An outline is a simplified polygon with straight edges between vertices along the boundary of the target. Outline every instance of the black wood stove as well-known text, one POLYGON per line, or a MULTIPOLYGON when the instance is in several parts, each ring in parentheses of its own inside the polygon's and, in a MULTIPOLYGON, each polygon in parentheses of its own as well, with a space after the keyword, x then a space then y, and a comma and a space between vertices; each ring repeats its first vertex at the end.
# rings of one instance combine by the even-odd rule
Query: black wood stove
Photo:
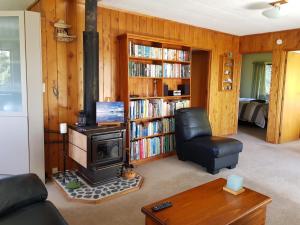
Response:
POLYGON ((69 154, 79 165, 78 174, 86 180, 92 186, 110 181, 122 175, 122 171, 126 157, 125 153, 126 137, 126 129, 122 126, 111 126, 102 126, 98 127, 94 126, 86 127, 70 127, 69 132, 69 154))

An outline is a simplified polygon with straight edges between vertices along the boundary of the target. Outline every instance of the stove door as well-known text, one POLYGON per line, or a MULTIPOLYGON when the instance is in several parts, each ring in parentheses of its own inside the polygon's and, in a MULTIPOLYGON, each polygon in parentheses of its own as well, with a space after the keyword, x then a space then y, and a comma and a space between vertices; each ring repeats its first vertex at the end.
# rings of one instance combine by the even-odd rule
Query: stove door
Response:
POLYGON ((114 139, 100 140, 93 140, 92 143, 92 163, 95 164, 103 166, 108 165, 114 163, 123 162, 123 143, 122 138, 112 138, 114 139))

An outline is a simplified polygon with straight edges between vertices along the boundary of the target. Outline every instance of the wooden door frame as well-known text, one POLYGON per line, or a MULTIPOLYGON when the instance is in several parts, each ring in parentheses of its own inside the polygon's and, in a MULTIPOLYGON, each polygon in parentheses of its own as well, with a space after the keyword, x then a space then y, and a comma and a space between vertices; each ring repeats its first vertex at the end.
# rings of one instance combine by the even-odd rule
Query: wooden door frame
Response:
MULTIPOLYGON (((270 123, 270 118, 269 120, 270 115, 270 111, 271 113, 273 111, 273 107, 270 107, 271 98, 272 92, 273 94, 274 87, 273 87, 275 83, 274 82, 273 75, 274 77, 273 63, 274 65, 274 51, 261 51, 257 52, 253 52, 249 53, 246 52, 240 53, 241 57, 240 70, 239 88, 239 97, 240 97, 241 78, 242 74, 243 61, 243 57, 244 55, 253 54, 258 54, 271 53, 272 55, 272 71, 270 89, 270 97, 269 101, 268 118, 267 129, 266 138, 266 142, 274 143, 270 137, 269 136, 273 133, 269 132, 272 128, 273 126, 273 122, 270 123)), ((239 106, 239 98, 238 99, 238 108, 239 106)), ((238 121, 238 118, 237 119, 238 121)))
MULTIPOLYGON (((196 47, 191 47, 191 66, 193 62, 192 56, 192 52, 195 51, 203 51, 208 53, 209 54, 208 63, 208 71, 207 86, 206 109, 208 115, 211 115, 209 114, 210 110, 210 100, 209 102, 210 96, 210 92, 211 76, 211 71, 212 55, 212 49, 204 49, 196 47)), ((191 76, 193 76, 192 73, 191 71, 191 76)))

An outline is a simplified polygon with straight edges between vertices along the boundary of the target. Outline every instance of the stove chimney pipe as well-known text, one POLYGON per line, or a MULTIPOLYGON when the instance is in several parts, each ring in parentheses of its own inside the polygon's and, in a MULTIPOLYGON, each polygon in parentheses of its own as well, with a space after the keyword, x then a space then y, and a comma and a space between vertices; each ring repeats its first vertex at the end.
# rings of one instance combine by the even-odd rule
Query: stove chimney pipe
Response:
POLYGON ((86 115, 86 122, 88 126, 96 125, 96 102, 99 101, 99 34, 97 31, 97 0, 85 0, 85 30, 83 33, 84 67, 83 75, 84 85, 83 89, 84 93, 84 111, 86 115))

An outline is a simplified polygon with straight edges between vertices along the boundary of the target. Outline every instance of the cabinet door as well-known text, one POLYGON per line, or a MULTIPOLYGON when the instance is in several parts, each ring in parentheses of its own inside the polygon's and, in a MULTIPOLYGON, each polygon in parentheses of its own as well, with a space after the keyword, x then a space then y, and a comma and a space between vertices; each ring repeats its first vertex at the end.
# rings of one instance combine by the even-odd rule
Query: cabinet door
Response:
POLYGON ((29 172, 29 161, 28 140, 28 134, 27 117, 0 117, 0 174, 21 174, 29 172))
POLYGON ((25 56, 24 21, 24 12, 6 12, 0 11, 0 81, 0 116, 27 116, 26 95, 26 67, 25 56))

